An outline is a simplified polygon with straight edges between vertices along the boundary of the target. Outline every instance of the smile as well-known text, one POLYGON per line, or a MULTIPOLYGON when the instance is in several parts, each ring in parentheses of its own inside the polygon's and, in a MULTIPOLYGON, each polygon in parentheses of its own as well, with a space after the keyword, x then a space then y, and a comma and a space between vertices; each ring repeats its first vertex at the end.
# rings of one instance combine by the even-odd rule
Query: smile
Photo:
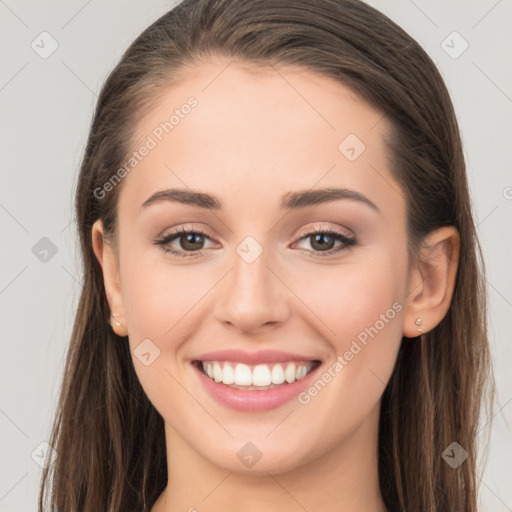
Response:
POLYGON ((312 371, 320 363, 317 361, 292 361, 280 363, 251 365, 226 361, 200 361, 200 367, 205 375, 216 382, 224 384, 234 389, 255 390, 264 390, 274 388, 286 383, 291 384, 302 379, 312 371))
POLYGON ((201 355, 190 361, 201 386, 207 394, 219 405, 242 412, 260 413, 278 408, 293 400, 305 389, 309 386, 322 363, 319 359, 309 358, 303 355, 274 351, 245 352, 237 350, 224 350, 201 355))

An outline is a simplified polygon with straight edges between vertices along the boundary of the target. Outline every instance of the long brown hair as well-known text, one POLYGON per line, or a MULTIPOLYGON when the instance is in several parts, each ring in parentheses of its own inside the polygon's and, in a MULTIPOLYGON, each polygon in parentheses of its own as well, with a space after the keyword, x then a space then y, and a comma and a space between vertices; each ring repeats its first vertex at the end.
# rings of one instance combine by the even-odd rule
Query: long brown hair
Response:
POLYGON ((43 473, 39 501, 40 512, 51 490, 50 510, 62 512, 149 511, 167 484, 164 421, 146 397, 135 373, 128 343, 112 332, 101 269, 91 247, 91 226, 101 217, 107 237, 116 234, 116 205, 122 183, 100 199, 94 192, 112 178, 128 157, 140 114, 156 102, 158 95, 187 65, 197 59, 218 55, 249 63, 299 66, 342 82, 384 115, 393 129, 387 142, 392 159, 391 171, 406 195, 408 238, 413 253, 424 236, 440 226, 453 225, 459 230, 461 242, 459 266, 451 308, 438 326, 415 340, 402 340, 396 366, 382 397, 379 437, 379 469, 381 494, 389 511, 416 512, 477 512, 477 436, 481 403, 492 404, 492 377, 486 328, 486 296, 483 263, 473 221, 460 134, 452 103, 439 71, 419 44, 382 13, 359 0, 185 0, 148 27, 129 47, 102 87, 84 154, 76 192, 76 214, 83 261, 83 287, 71 339, 57 412, 50 440, 58 455, 43 473), (440 455, 454 441, 468 453, 467 461, 454 470, 440 455))

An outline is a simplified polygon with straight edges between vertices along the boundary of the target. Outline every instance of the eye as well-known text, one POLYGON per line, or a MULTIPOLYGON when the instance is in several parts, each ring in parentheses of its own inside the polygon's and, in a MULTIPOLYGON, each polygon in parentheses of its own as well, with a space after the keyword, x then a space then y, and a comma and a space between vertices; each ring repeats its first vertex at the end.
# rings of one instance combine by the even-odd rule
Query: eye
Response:
POLYGON ((314 249, 307 249, 307 252, 314 253, 313 258, 318 256, 322 257, 332 255, 351 248, 356 244, 355 239, 335 230, 318 227, 309 231, 301 237, 299 241, 308 241, 309 245, 314 249), (340 244, 336 247, 335 245, 336 241, 340 244))
POLYGON ((197 228, 189 230, 183 228, 177 230, 174 232, 154 240, 155 244, 161 247, 164 252, 173 254, 182 257, 190 257, 198 255, 203 248, 203 246, 205 239, 211 240, 207 233, 202 230, 197 228), (177 241, 182 250, 178 249, 172 247, 170 243, 177 241))
MULTIPOLYGON (((186 230, 183 226, 172 233, 163 236, 154 240, 155 245, 159 246, 165 253, 169 253, 181 257, 190 257, 202 255, 201 251, 205 249, 204 244, 206 240, 211 240, 210 236, 204 231, 199 228, 186 230), (178 247, 170 245, 174 242, 177 242, 178 247)), ((312 249, 306 249, 306 251, 320 257, 332 255, 349 249, 356 244, 355 239, 335 230, 318 227, 313 230, 306 231, 296 243, 309 240, 309 243, 312 249), (336 247, 336 242, 340 244, 336 247)))

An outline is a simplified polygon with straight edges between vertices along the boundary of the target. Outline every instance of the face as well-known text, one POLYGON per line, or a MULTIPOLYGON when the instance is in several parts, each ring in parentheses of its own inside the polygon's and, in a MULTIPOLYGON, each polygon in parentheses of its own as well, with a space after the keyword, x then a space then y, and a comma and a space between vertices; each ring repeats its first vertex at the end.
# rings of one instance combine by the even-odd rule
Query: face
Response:
POLYGON ((408 285, 405 200, 397 182, 392 178, 383 137, 390 126, 382 116, 341 84, 321 75, 295 68, 256 68, 219 59, 203 63, 188 71, 139 122, 134 148, 137 160, 123 180, 118 205, 118 287, 110 286, 111 311, 120 312, 128 330, 134 366, 145 392, 166 423, 167 443, 185 446, 197 457, 228 470, 257 473, 287 471, 327 454, 340 453, 356 440, 376 439, 380 398, 393 370, 402 334, 402 323, 408 285))

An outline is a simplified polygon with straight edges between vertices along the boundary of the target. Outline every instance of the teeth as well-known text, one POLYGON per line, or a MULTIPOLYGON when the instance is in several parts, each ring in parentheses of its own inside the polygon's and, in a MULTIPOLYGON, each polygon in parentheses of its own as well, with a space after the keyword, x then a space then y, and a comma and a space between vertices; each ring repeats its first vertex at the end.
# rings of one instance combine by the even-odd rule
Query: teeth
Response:
POLYGON ((284 383, 285 379, 285 377, 283 367, 281 364, 277 364, 273 366, 271 377, 272 383, 276 384, 280 384, 284 383))
POLYGON ((203 371, 207 376, 216 381, 233 387, 237 387, 241 386, 255 388, 267 388, 282 384, 286 381, 288 383, 292 383, 303 378, 310 372, 314 365, 314 362, 296 362, 265 364, 260 364, 252 366, 241 363, 237 363, 213 361, 205 361, 201 363, 203 371))
POLYGON ((296 379, 296 371, 295 364, 290 362, 287 366, 285 372, 284 370, 285 380, 289 383, 293 383, 296 379))
POLYGON ((233 369, 231 365, 224 365, 223 372, 223 376, 222 381, 223 383, 228 385, 236 383, 235 382, 235 374, 233 369))
POLYGON ((214 376, 213 377, 216 382, 221 382, 223 379, 223 371, 221 367, 218 362, 214 362, 213 367, 213 372, 214 376))
POLYGON ((252 378, 252 385, 257 386, 269 386, 272 382, 271 376, 271 372, 267 365, 261 364, 254 367, 252 378))
POLYGON ((235 384, 240 385, 245 385, 249 386, 252 385, 252 376, 250 367, 244 364, 236 364, 234 376, 235 380, 235 384))

